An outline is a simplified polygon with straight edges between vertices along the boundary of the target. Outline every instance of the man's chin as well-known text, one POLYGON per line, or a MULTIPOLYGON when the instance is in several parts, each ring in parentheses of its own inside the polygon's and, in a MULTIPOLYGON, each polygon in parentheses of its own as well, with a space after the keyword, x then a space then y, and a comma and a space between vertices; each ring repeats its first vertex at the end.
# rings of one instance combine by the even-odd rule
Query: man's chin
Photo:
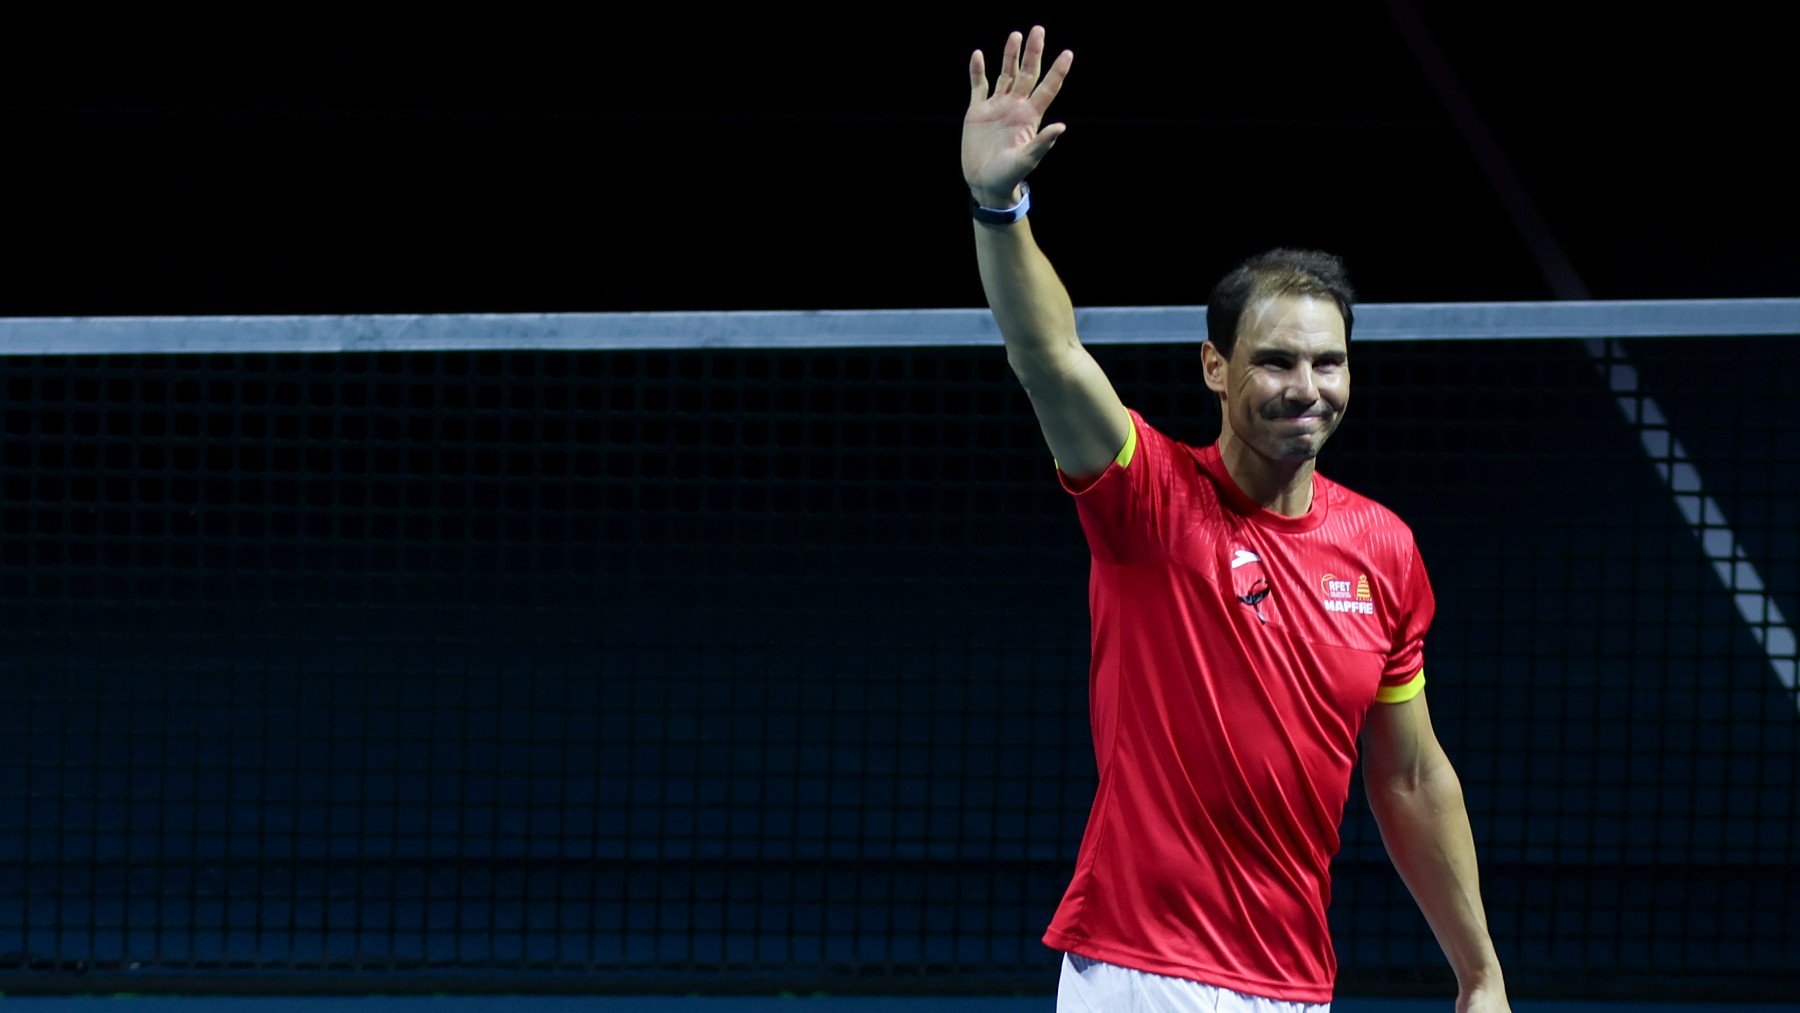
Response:
POLYGON ((1277 448, 1277 453, 1273 458, 1279 461, 1298 463, 1315 459, 1322 449, 1324 440, 1315 442, 1297 443, 1287 443, 1277 448))
POLYGON ((1332 418, 1325 421, 1321 429, 1313 432, 1294 434, 1277 439, 1277 444, 1283 452, 1281 459, 1295 462, 1312 460, 1318 457, 1326 443, 1335 432, 1339 419, 1332 418))
POLYGON ((1301 435, 1278 439, 1272 442, 1270 455, 1274 460, 1286 462, 1302 462, 1315 459, 1320 453, 1330 434, 1327 430, 1321 433, 1301 435))
POLYGON ((1337 420, 1331 419, 1321 429, 1306 429, 1290 428, 1285 432, 1276 431, 1275 426, 1260 426, 1251 431, 1252 439, 1242 440, 1243 444, 1257 455, 1273 463, 1300 464, 1316 459, 1331 435, 1335 432, 1337 420))

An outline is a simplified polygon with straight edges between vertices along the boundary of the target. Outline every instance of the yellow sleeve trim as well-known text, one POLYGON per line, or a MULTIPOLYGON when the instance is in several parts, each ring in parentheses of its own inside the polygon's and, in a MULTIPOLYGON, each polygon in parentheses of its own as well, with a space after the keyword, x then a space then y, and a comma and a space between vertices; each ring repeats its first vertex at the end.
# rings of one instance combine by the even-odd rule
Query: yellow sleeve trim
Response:
POLYGON ((1425 677, 1422 669, 1412 680, 1405 684, 1397 686, 1383 686, 1378 691, 1375 698, 1377 703, 1394 704, 1407 702, 1421 693, 1425 686, 1425 677))
MULTIPOLYGON (((1115 458, 1115 462, 1122 468, 1128 467, 1134 456, 1138 441, 1135 423, 1127 410, 1128 434, 1124 446, 1115 458)), ((1053 458, 1053 465, 1060 471, 1060 463, 1053 458)))
POLYGON ((1115 459, 1116 463, 1122 468, 1128 467, 1134 456, 1138 440, 1135 422, 1131 418, 1128 411, 1127 415, 1128 425, 1128 434, 1125 444, 1115 459))

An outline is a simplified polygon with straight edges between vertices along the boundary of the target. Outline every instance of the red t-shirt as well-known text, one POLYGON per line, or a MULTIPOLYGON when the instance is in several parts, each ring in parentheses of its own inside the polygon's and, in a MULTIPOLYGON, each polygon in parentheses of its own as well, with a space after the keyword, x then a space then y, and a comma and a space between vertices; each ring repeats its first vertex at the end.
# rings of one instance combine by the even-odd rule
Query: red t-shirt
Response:
POLYGON ((1312 1003, 1330 1001, 1336 965, 1328 931, 1329 873, 1363 720, 1375 701, 1403 702, 1422 688, 1422 640, 1435 609, 1432 593, 1409 527, 1381 506, 1315 473, 1310 513, 1293 519, 1259 508, 1238 489, 1214 447, 1192 448, 1161 435, 1133 412, 1134 440, 1102 476, 1073 494, 1092 555, 1090 709, 1100 781, 1072 880, 1043 941, 1053 948, 1140 970, 1192 979, 1259 996, 1312 1003))

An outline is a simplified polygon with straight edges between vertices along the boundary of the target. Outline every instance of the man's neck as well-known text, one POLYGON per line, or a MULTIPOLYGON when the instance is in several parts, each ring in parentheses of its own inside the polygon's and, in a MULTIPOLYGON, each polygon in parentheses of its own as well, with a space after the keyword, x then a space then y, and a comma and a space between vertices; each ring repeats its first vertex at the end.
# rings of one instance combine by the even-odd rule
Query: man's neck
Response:
POLYGON ((1240 441, 1228 429, 1222 431, 1218 444, 1223 464, 1233 480, 1252 502, 1275 513, 1290 517, 1304 516, 1309 512, 1312 504, 1315 463, 1310 459, 1293 462, 1274 461, 1257 453, 1240 441))

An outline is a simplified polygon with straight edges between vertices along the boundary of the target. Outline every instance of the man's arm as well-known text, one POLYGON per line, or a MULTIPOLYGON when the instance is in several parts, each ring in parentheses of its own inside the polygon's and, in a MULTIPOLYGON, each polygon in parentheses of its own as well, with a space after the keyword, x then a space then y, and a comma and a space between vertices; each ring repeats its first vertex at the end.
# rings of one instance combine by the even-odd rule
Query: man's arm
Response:
MULTIPOLYGON (((1078 340, 1070 297, 1034 240, 1027 219, 1008 225, 974 224, 978 260, 983 286, 1006 345, 1009 363, 1030 397, 1047 442, 1064 474, 1079 483, 1102 474, 1125 445, 1131 425, 1121 402, 1102 370, 1078 340)), ((1045 31, 1035 26, 1027 37, 1015 32, 1007 40, 998 77, 990 94, 982 52, 976 50, 970 61, 971 102, 963 124, 962 159, 965 178, 976 201, 987 207, 1006 208, 1019 202, 1020 185, 1064 130, 1062 123, 1039 127, 1072 62, 1073 54, 1065 50, 1041 76, 1045 31)))
POLYGON ((1369 800, 1391 859, 1415 899, 1455 971, 1459 984, 1458 1011, 1509 1011, 1501 968, 1490 937, 1479 890, 1475 849, 1460 782, 1433 731, 1423 692, 1405 703, 1374 704, 1363 733, 1363 777, 1369 800))

